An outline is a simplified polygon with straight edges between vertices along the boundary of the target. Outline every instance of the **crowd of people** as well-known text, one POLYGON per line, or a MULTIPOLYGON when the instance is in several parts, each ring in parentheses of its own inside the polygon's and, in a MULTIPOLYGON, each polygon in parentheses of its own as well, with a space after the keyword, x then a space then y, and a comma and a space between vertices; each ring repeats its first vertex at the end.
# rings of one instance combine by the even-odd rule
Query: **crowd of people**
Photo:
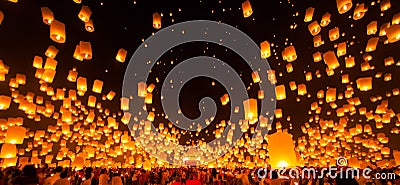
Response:
MULTIPOLYGON (((332 178, 327 174, 320 174, 308 175, 301 178, 281 178, 289 176, 288 172, 280 174, 281 172, 256 169, 234 169, 236 170, 220 169, 192 168, 175 168, 171 169, 161 168, 156 168, 149 171, 142 169, 127 168, 125 169, 114 169, 94 168, 88 167, 80 170, 69 168, 58 167, 54 168, 36 168, 32 165, 26 165, 21 169, 14 167, 10 167, 2 170, 0 174, 1 178, 0 185, 204 185, 299 185, 400 185, 400 177, 397 175, 390 179, 377 179, 371 178, 367 179, 362 176, 359 179, 351 176, 342 176, 338 175, 338 178, 332 178)), ((379 169, 379 168, 369 173, 383 173, 396 172, 396 168, 388 169, 379 169)))

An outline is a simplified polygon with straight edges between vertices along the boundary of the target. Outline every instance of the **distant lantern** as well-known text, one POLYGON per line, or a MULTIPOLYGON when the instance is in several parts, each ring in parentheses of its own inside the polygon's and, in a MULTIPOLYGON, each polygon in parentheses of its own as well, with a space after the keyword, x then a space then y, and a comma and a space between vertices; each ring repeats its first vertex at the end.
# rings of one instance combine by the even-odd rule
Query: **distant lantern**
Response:
POLYGON ((321 35, 317 35, 313 37, 313 39, 314 47, 318 47, 324 44, 324 40, 323 42, 322 39, 321 35))
POLYGON ((377 45, 379 41, 379 37, 372 37, 374 38, 370 38, 367 43, 367 45, 365 51, 367 52, 371 52, 376 50, 377 45))
POLYGON ((161 27, 161 18, 160 14, 156 12, 157 13, 153 13, 153 28, 158 29, 162 28, 161 27))
POLYGON ((340 66, 340 64, 334 52, 333 51, 329 51, 323 54, 323 58, 325 63, 328 67, 330 69, 335 69, 340 66))
POLYGON ((358 20, 362 18, 365 14, 365 13, 367 10, 364 5, 364 3, 360 3, 362 4, 357 4, 354 10, 353 17, 354 20, 358 20))
POLYGON ((276 99, 278 100, 282 100, 286 99, 286 95, 285 86, 284 84, 280 85, 279 85, 275 87, 276 99))
POLYGON ((331 15, 330 13, 325 13, 322 17, 320 25, 322 26, 320 27, 324 27, 328 25, 329 25, 329 24, 331 20, 330 21, 331 15))
POLYGON ((305 18, 304 17, 304 22, 310 22, 313 18, 313 16, 315 8, 311 7, 310 7, 306 9, 305 18))
POLYGON ((297 58, 297 56, 296 51, 294 46, 289 46, 285 48, 283 52, 284 52, 284 58, 286 58, 286 61, 291 62, 295 61, 297 58))
POLYGON ((298 95, 303 96, 306 94, 307 94, 307 92, 306 85, 304 84, 299 84, 297 87, 298 91, 298 95))
POLYGON ((145 100, 144 100, 146 104, 152 104, 152 93, 147 93, 145 97, 145 100))
POLYGON ((86 92, 87 90, 87 81, 85 77, 78 77, 77 82, 77 90, 82 92, 86 92))
POLYGON ((85 22, 85 30, 89 32, 94 32, 94 28, 93 21, 90 19, 89 21, 85 22))
POLYGON ((328 88, 327 92, 326 90, 326 94, 325 98, 326 96, 326 102, 328 103, 337 101, 336 100, 336 88, 328 88))
POLYGON ((372 89, 372 77, 363 77, 365 78, 360 78, 356 80, 357 86, 357 88, 361 91, 368 91, 372 89))
POLYGON ((96 93, 100 93, 99 94, 102 92, 103 82, 100 80, 95 80, 93 84, 92 91, 96 93))
POLYGON ((130 110, 129 109, 129 98, 125 97, 122 97, 120 100, 120 104, 121 104, 120 106, 121 110, 126 111, 130 110))
POLYGON ((38 69, 42 68, 43 61, 42 57, 38 56, 34 56, 33 63, 33 67, 38 69))
POLYGON ((261 50, 261 58, 267 58, 271 56, 271 52, 270 43, 267 41, 265 41, 260 44, 261 50))
POLYGON ((259 90, 258 93, 258 99, 264 99, 264 90, 259 90))
POLYGON ((59 51, 55 46, 51 45, 52 46, 49 46, 45 53, 46 56, 50 58, 54 59, 59 51))
POLYGON ((336 0, 337 7, 338 11, 340 14, 344 14, 345 13, 351 9, 353 4, 352 5, 352 0, 336 0))
POLYGON ((221 104, 223 105, 227 105, 228 104, 230 100, 229 101, 229 96, 226 92, 221 98, 220 96, 221 104))
POLYGON ((76 82, 78 74, 78 72, 74 70, 69 70, 68 77, 67 75, 67 80, 71 82, 76 82))
POLYGON ((311 34, 312 35, 314 36, 320 33, 321 29, 321 28, 317 21, 314 21, 308 25, 308 29, 311 34))
POLYGON ((322 60, 322 56, 320 52, 317 52, 313 54, 314 63, 315 62, 320 62, 322 60))
POLYGON ((17 151, 16 146, 15 144, 5 143, 4 143, 1 148, 0 158, 12 158, 16 157, 17 151))
POLYGON ((381 0, 380 4, 380 8, 382 12, 387 10, 391 7, 391 3, 390 0, 381 0))
POLYGON ((116 94, 114 91, 111 91, 107 94, 106 98, 111 101, 114 97, 116 94))
POLYGON ((90 15, 91 17, 92 12, 88 6, 85 6, 83 5, 78 15, 79 18, 84 22, 88 22, 90 19, 90 15))
POLYGON ((139 82, 138 85, 138 96, 144 98, 146 97, 147 92, 146 87, 147 89, 147 84, 144 82, 139 82))
POLYGON ((80 41, 79 46, 80 51, 80 55, 81 55, 83 59, 88 60, 92 59, 92 52, 91 43, 89 42, 80 41))
POLYGON ((293 67, 291 63, 288 63, 286 66, 287 72, 289 73, 293 72, 293 67))
POLYGON ((126 57, 127 53, 127 51, 125 49, 121 48, 120 50, 119 48, 116 58, 116 60, 122 63, 125 62, 126 57))
POLYGON ((47 7, 41 7, 42 19, 45 24, 50 25, 51 25, 54 20, 54 16, 52 11, 47 7))
POLYGON ((5 143, 16 144, 22 144, 24 140, 26 132, 26 128, 22 126, 10 126, 12 127, 8 127, 7 130, 6 134, 5 143))
POLYGON ((334 41, 338 39, 340 35, 339 28, 337 27, 334 28, 329 30, 329 37, 330 41, 334 41))
POLYGON ((257 100, 252 98, 251 98, 244 101, 243 102, 245 117, 245 119, 249 121, 250 124, 253 124, 257 122, 258 120, 258 115, 257 100))
POLYGON ((246 18, 252 15, 253 12, 252 7, 249 1, 248 0, 244 2, 243 1, 242 6, 243 16, 246 18))
POLYGON ((374 21, 370 22, 367 26, 367 35, 371 35, 376 34, 377 30, 377 21, 374 21))
POLYGON ((77 60, 82 61, 83 61, 83 57, 81 55, 80 51, 80 47, 81 46, 77 45, 74 51, 73 57, 77 60))
POLYGON ((50 26, 50 38, 54 41, 58 43, 65 43, 66 39, 65 24, 62 23, 56 20, 53 20, 50 26))
POLYGON ((391 43, 392 43, 396 42, 400 40, 400 25, 398 24, 390 26, 386 31, 386 34, 388 38, 388 42, 391 43))
POLYGON ((347 74, 343 74, 342 77, 342 83, 345 84, 349 83, 350 82, 349 77, 349 75, 347 74))
POLYGON ((254 83, 256 83, 260 82, 260 77, 257 71, 253 71, 255 72, 252 72, 252 78, 254 83))
POLYGON ((96 97, 92 95, 91 94, 88 98, 88 104, 86 104, 90 107, 95 107, 96 103, 96 97))
POLYGON ((6 110, 10 107, 11 101, 11 97, 4 95, 0 95, 0 110, 6 110))
POLYGON ((292 137, 292 135, 286 132, 277 132, 268 136, 268 146, 267 146, 270 163, 271 167, 277 169, 285 168, 289 168, 298 166, 296 155, 294 148, 294 143, 292 137))
POLYGON ((337 55, 338 57, 342 56, 346 54, 346 49, 347 45, 346 47, 346 42, 341 42, 343 43, 339 43, 337 47, 337 55))

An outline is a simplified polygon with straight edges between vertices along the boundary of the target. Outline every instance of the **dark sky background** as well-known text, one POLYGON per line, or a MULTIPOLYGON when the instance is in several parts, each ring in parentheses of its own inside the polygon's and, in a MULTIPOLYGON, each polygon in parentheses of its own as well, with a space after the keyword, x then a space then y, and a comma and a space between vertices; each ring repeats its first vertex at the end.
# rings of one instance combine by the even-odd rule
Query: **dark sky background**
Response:
MULTIPOLYGON (((337 12, 335 0, 301 0, 295 1, 251 0, 254 13, 248 18, 244 18, 241 8, 242 1, 234 0, 209 1, 203 0, 148 0, 138 1, 116 0, 83 0, 81 5, 69 0, 34 0, 21 0, 16 4, 5 1, 0 1, 0 9, 6 16, 0 27, 0 58, 11 68, 7 79, 14 77, 16 73, 27 74, 27 85, 19 87, 19 92, 37 91, 39 85, 34 77, 35 69, 31 67, 34 55, 45 57, 44 53, 49 45, 55 45, 60 51, 56 57, 58 61, 57 72, 53 86, 57 87, 76 88, 76 84, 67 81, 68 70, 77 67, 79 74, 88 78, 88 93, 91 89, 93 80, 98 79, 104 81, 103 92, 107 94, 110 89, 118 93, 112 102, 102 101, 104 107, 109 107, 112 113, 118 112, 124 73, 129 60, 138 46, 153 33, 158 31, 152 27, 152 13, 157 12, 162 13, 162 28, 181 22, 192 20, 208 20, 219 21, 236 27, 246 33, 258 44, 266 40, 275 45, 271 49, 276 51, 276 55, 269 58, 269 64, 276 72, 278 85, 285 83, 287 98, 277 103, 277 107, 283 109, 284 117, 275 121, 280 121, 284 128, 288 128, 290 123, 294 124, 292 132, 296 137, 303 135, 299 127, 309 120, 308 110, 311 103, 317 100, 315 92, 328 87, 336 87, 338 92, 344 92, 346 86, 341 83, 341 74, 349 73, 355 93, 354 97, 360 97, 362 105, 357 108, 366 106, 369 110, 375 110, 377 103, 370 103, 369 97, 380 95, 389 101, 389 105, 396 113, 400 111, 399 96, 386 98, 385 93, 400 85, 399 66, 384 67, 383 59, 392 55, 397 63, 400 58, 400 43, 384 45, 380 40, 377 51, 370 53, 373 57, 371 65, 375 66, 375 70, 361 72, 360 65, 363 61, 362 56, 367 40, 373 36, 366 36, 366 25, 372 21, 377 20, 378 26, 391 21, 393 15, 400 12, 400 1, 391 0, 392 7, 381 16, 379 4, 372 6, 366 3, 369 9, 361 20, 355 21, 351 18, 355 5, 360 1, 354 0, 352 10, 342 15, 337 12), (354 45, 347 49, 347 55, 356 56, 356 66, 349 69, 345 68, 344 57, 338 58, 341 66, 335 70, 335 75, 328 77, 325 72, 326 66, 323 61, 317 63, 313 62, 312 54, 317 51, 324 52, 331 50, 336 51, 333 45, 345 41, 354 41, 354 45), (315 8, 314 19, 320 22, 321 16, 327 12, 331 14, 331 23, 322 29, 321 34, 325 44, 317 48, 313 48, 313 38, 307 29, 308 23, 303 22, 305 10, 311 6, 315 8), (66 44, 55 43, 49 37, 49 26, 42 22, 40 7, 48 7, 53 11, 55 19, 66 24, 66 44), (373 91, 361 92, 356 88, 355 80, 360 77, 374 76, 377 72, 392 73, 392 81, 384 83, 383 78, 373 80, 373 91), (91 41, 94 59, 87 61, 77 61, 72 57, 75 47, 81 41, 91 41), (281 52, 286 45, 294 45, 297 51, 298 59, 292 63, 294 69, 293 73, 287 73, 285 66, 288 62, 282 61, 281 52), (84 24, 77 16, 82 5, 87 5, 91 8, 95 31, 91 34, 84 29, 84 24), (297 91, 289 91, 289 81, 294 81, 298 84, 305 83, 312 98, 300 97, 301 101, 296 103, 297 91), (333 42, 329 41, 328 30, 338 26, 344 36, 333 42), (114 59, 119 48, 125 48, 128 52, 126 63, 120 63, 114 59), (313 80, 308 83, 305 79, 304 71, 313 73, 313 80), (318 69, 323 77, 318 79, 314 74, 318 69), (291 116, 291 121, 286 121, 286 116, 291 116), (296 29, 291 29, 290 25, 297 25, 296 29)), ((214 56, 226 62, 243 75, 243 80, 249 85, 251 81, 251 72, 242 59, 232 51, 218 45, 203 43, 189 43, 177 47, 163 55, 160 61, 167 63, 173 60, 176 64, 188 58, 200 55, 214 56)), ((219 103, 219 98, 226 92, 221 85, 211 86, 211 79, 197 78, 185 85, 180 97, 183 114, 194 119, 199 113, 197 109, 199 100, 206 96, 211 96, 219 103)), ((156 77, 163 78, 175 65, 157 65, 148 82, 153 84, 156 77)), ((379 132, 384 132, 392 138, 389 144, 393 149, 399 149, 399 136, 388 133, 397 119, 392 117, 392 122, 379 132)), ((26 119, 24 124, 33 129, 46 129, 48 124, 55 124, 55 120, 44 119, 39 123, 26 119)), ((23 116, 23 112, 17 110, 17 105, 13 104, 10 110, 0 112, 0 118, 23 116)), ((324 103, 320 118, 338 120, 335 109, 328 117, 329 104, 324 103)), ((230 106, 219 106, 216 122, 229 117, 230 106)), ((348 125, 354 125, 360 119, 365 124, 365 117, 357 115, 347 117, 356 120, 348 125)), ((0 93, 10 93, 7 83, 0 83, 0 93)), ((160 89, 155 89, 153 105, 157 107, 160 89)), ((252 86, 249 91, 250 97, 257 97, 257 88, 252 86)), ((345 99, 335 102, 340 106, 346 103, 345 99)), ((374 127, 375 121, 368 122, 374 127)), ((120 126, 121 130, 127 129, 120 126)), ((184 137, 184 143, 188 137, 184 137)))

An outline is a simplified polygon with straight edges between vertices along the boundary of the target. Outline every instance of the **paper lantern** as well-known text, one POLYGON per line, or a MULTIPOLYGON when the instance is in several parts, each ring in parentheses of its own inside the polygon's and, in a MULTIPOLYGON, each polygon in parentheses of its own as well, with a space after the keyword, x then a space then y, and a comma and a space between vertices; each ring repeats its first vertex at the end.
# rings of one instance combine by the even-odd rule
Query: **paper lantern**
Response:
POLYGON ((54 20, 54 16, 52 11, 47 7, 41 7, 42 19, 45 24, 50 25, 51 25, 54 20))
POLYGON ((362 4, 357 4, 354 10, 353 17, 354 20, 358 20, 362 18, 365 14, 365 12, 368 10, 364 7, 364 3, 360 3, 362 4))
POLYGON ((318 47, 324 44, 324 40, 323 42, 322 39, 321 35, 316 35, 318 36, 314 36, 313 39, 314 47, 318 47))
POLYGON ((329 24, 331 20, 330 21, 331 15, 330 13, 325 13, 322 17, 320 25, 322 26, 320 27, 324 27, 328 25, 329 25, 329 24))
POLYGON ((365 78, 360 78, 356 80, 357 86, 357 88, 361 91, 368 91, 372 89, 372 77, 363 77, 365 78))
POLYGON ((38 69, 42 68, 43 61, 42 57, 38 56, 34 56, 33 65, 33 67, 38 69))
POLYGON ((18 157, 13 157, 15 158, 7 158, 3 160, 2 166, 5 168, 9 167, 16 166, 18 159, 18 157))
POLYGON ((366 52, 370 52, 375 51, 379 40, 379 37, 372 37, 374 38, 370 38, 367 43, 366 49, 365 50, 366 52))
POLYGON ((398 25, 393 25, 389 27, 386 31, 386 36, 388 37, 388 41, 389 43, 393 43, 399 41, 400 39, 400 25, 396 24, 398 25))
POLYGON ((379 32, 379 36, 386 36, 386 32, 389 27, 390 27, 390 23, 385 23, 381 25, 380 28, 379 32))
POLYGON ((320 52, 317 52, 313 54, 314 63, 315 62, 320 62, 322 60, 322 56, 320 52))
POLYGON ((125 49, 121 48, 120 50, 119 48, 116 58, 116 60, 122 63, 125 62, 126 54, 127 56, 127 51, 125 49))
POLYGON ((16 157, 17 151, 16 146, 15 144, 5 143, 4 143, 1 148, 0 158, 12 158, 16 157))
POLYGON ((99 94, 102 92, 103 82, 100 80, 95 80, 93 84, 92 91, 96 93, 100 93, 99 94))
POLYGON ((80 54, 83 59, 88 60, 92 59, 92 52, 91 43, 89 42, 80 41, 79 46, 80 54))
POLYGON ((277 100, 282 100, 286 99, 285 85, 283 84, 281 85, 279 85, 275 87, 276 97, 277 100))
POLYGON ((258 99, 264 99, 264 90, 259 90, 258 93, 258 99))
POLYGON ((46 69, 41 76, 41 79, 48 83, 52 83, 56 73, 56 71, 51 69, 46 69))
POLYGON ((80 47, 81 46, 77 45, 74 51, 73 57, 77 60, 82 61, 83 61, 83 58, 80 52, 80 47))
POLYGON ((88 6, 82 6, 82 7, 78 15, 79 19, 80 19, 84 22, 88 22, 90 19, 90 15, 91 17, 92 12, 88 6))
POLYGON ((162 28, 161 27, 161 18, 160 14, 156 12, 157 13, 153 13, 153 28, 158 29, 162 28))
POLYGON ((147 92, 146 88, 147 90, 147 84, 144 82, 139 82, 138 85, 138 96, 144 98, 146 97, 147 92))
POLYGON ((329 37, 330 41, 334 41, 338 39, 340 35, 339 30, 339 28, 337 27, 334 28, 329 30, 329 37))
POLYGON ((294 46, 289 46, 285 48, 283 52, 284 60, 289 61, 287 62, 292 62, 296 60, 297 58, 296 50, 295 50, 294 46))
POLYGON ((46 56, 50 58, 54 59, 59 51, 55 46, 51 45, 52 46, 49 46, 45 53, 46 56))
POLYGON ((271 56, 271 52, 270 43, 267 41, 265 41, 260 44, 261 52, 261 58, 267 58, 271 56))
POLYGON ((315 8, 311 7, 310 7, 306 9, 305 15, 304 22, 310 22, 313 18, 313 16, 315 8))
POLYGON ((299 84, 298 87, 298 95, 303 96, 306 94, 307 94, 307 92, 306 85, 304 84, 299 84))
POLYGON ((53 20, 50 26, 50 37, 54 42, 61 43, 65 43, 66 39, 65 24, 62 23, 56 20, 53 20))
POLYGON ((22 144, 24 140, 26 131, 26 128, 21 126, 10 126, 12 127, 8 127, 6 134, 5 143, 16 144, 22 144))
POLYGON ((110 91, 107 95, 107 97, 106 95, 107 99, 111 101, 114 97, 116 93, 114 91, 110 91))
POLYGON ((353 4, 352 5, 352 0, 336 0, 337 8, 339 13, 342 14, 343 14, 350 10, 353 4))
POLYGON ((77 90, 79 91, 86 92, 87 90, 87 81, 85 77, 78 77, 77 82, 77 90))
POLYGON ((292 137, 293 136, 285 132, 276 132, 276 133, 269 135, 268 136, 268 146, 267 146, 270 163, 271 167, 277 169, 295 167, 297 166, 297 160, 293 142, 292 137))
POLYGON ((308 25, 308 29, 311 34, 312 35, 314 36, 320 33, 321 29, 321 28, 317 21, 314 21, 308 25))
POLYGON ((345 84, 349 83, 350 82, 349 77, 349 75, 347 74, 343 74, 342 77, 342 83, 345 84))
POLYGON ((86 22, 85 23, 85 30, 89 32, 94 32, 94 27, 93 22, 94 21, 90 20, 86 22))
POLYGON ((47 58, 45 64, 43 68, 45 69, 56 70, 56 69, 58 62, 55 60, 51 58, 47 58))
POLYGON ((253 11, 250 3, 248 0, 244 2, 243 1, 242 6, 243 16, 246 18, 252 15, 253 11))
POLYGON ((152 104, 152 93, 147 93, 145 97, 145 103, 148 104, 152 104))
POLYGON ((254 83, 256 83, 260 82, 260 77, 257 71, 253 71, 255 72, 252 72, 252 78, 254 83))
POLYGON ((328 88, 328 90, 326 92, 326 102, 328 103, 337 101, 336 100, 336 88, 328 88))
POLYGON ((129 109, 129 98, 125 97, 122 97, 120 100, 120 105, 121 103, 120 107, 121 105, 121 110, 126 111, 130 110, 129 109))
POLYGON ((293 72, 293 67, 291 63, 288 63, 286 66, 287 72, 289 73, 293 72))
POLYGON ((67 80, 71 82, 76 82, 78 74, 78 72, 74 70, 69 70, 68 77, 67 75, 67 80))
POLYGON ((222 106, 223 105, 227 105, 227 104, 230 100, 229 101, 229 96, 227 93, 225 94, 220 98, 222 106))
POLYGON ((396 13, 398 14, 393 15, 392 21, 392 25, 400 24, 400 13, 396 13))
POLYGON ((338 57, 342 56, 346 54, 346 42, 341 42, 343 43, 339 43, 337 49, 337 55, 338 57))
POLYGON ((257 122, 258 120, 258 115, 257 100, 252 98, 248 99, 243 101, 243 102, 245 117, 245 119, 249 121, 250 124, 253 124, 257 122))
POLYGON ((121 118, 121 122, 125 123, 123 124, 128 124, 130 120, 131 116, 131 113, 127 112, 124 112, 124 116, 121 118))
POLYGON ((91 107, 95 107, 96 103, 96 97, 92 95, 91 94, 88 98, 88 106, 91 107))
POLYGON ((10 107, 11 101, 11 97, 3 95, 0 95, 0 110, 6 110, 10 107))
POLYGON ((324 52, 323 57, 324 61, 328 68, 333 70, 334 69, 335 69, 340 66, 340 64, 334 52, 333 51, 329 51, 325 53, 324 52))
POLYGON ((367 35, 371 35, 376 34, 377 30, 377 21, 374 21, 370 22, 367 26, 367 35))
POLYGON ((381 0, 380 4, 380 8, 382 12, 388 10, 391 6, 390 0, 381 0))

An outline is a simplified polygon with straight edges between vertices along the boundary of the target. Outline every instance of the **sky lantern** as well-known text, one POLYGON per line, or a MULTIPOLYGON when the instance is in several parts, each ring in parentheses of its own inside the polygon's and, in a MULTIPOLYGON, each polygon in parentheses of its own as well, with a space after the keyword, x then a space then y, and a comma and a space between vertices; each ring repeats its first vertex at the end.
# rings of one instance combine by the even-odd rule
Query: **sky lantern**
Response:
POLYGON ((18 157, 13 157, 15 158, 7 158, 2 161, 2 167, 5 168, 15 166, 17 165, 18 157))
POLYGON ((124 49, 122 48, 121 47, 118 51, 116 58, 117 61, 122 63, 125 62, 126 57, 127 53, 128 52, 124 49))
POLYGON ((365 14, 365 13, 367 10, 367 8, 365 8, 364 3, 360 3, 362 4, 357 4, 354 10, 353 17, 354 20, 358 20, 362 18, 365 14))
POLYGON ((386 31, 386 34, 388 38, 388 42, 391 43, 392 43, 396 42, 400 40, 400 25, 398 24, 390 26, 386 31))
POLYGON ((342 77, 342 83, 345 84, 349 83, 350 82, 349 77, 349 75, 347 74, 343 74, 342 77))
POLYGON ((271 167, 276 169, 285 168, 295 167, 298 165, 292 137, 292 135, 286 132, 276 132, 276 133, 269 135, 268 136, 268 147, 267 145, 270 162, 271 167))
POLYGON ((344 14, 345 13, 351 9, 353 4, 352 5, 352 0, 336 0, 337 7, 338 11, 340 14, 344 14))
POLYGON ((304 22, 310 22, 313 18, 313 16, 315 8, 311 7, 310 7, 306 9, 305 15, 304 22))
POLYGON ((43 68, 45 69, 56 70, 56 69, 58 62, 55 60, 51 58, 47 58, 45 64, 43 68))
POLYGON ((152 93, 147 93, 145 97, 145 100, 144 100, 146 104, 152 104, 152 93))
POLYGON ((356 80, 357 86, 357 88, 361 91, 368 91, 372 89, 372 77, 362 77, 364 78, 360 78, 356 80))
POLYGON ((87 81, 85 77, 78 77, 76 84, 77 82, 77 90, 79 91, 86 92, 87 90, 87 81))
POLYGON ((42 57, 38 56, 34 56, 33 63, 33 67, 38 69, 42 68, 43 61, 42 57))
POLYGON ((243 2, 242 5, 243 16, 246 18, 251 16, 253 12, 252 7, 250 3, 250 1, 246 0, 248 1, 243 2))
POLYGON ((325 63, 329 69, 335 69, 340 66, 340 64, 334 52, 332 51, 327 51, 327 52, 323 54, 323 58, 325 63))
POLYGON ((153 13, 153 28, 158 29, 162 28, 161 27, 161 17, 159 13, 157 12, 155 13, 153 13))
POLYGON ((51 69, 45 69, 42 75, 41 74, 41 79, 48 83, 52 83, 56 73, 56 71, 51 69))
POLYGON ((325 27, 325 26, 329 25, 329 24, 331 20, 330 21, 331 15, 331 14, 327 12, 328 13, 326 13, 322 16, 321 23, 320 22, 321 27, 325 27))
POLYGON ((7 143, 3 143, 1 149, 0 158, 12 158, 16 157, 17 152, 16 145, 14 144, 7 143))
POLYGON ((88 6, 85 6, 83 5, 78 15, 79 19, 80 19, 84 22, 88 22, 90 19, 90 15, 91 17, 92 12, 88 6))
POLYGON ((49 46, 45 53, 46 56, 50 58, 54 59, 59 51, 55 46, 51 45, 52 46, 49 46))
POLYGON ((293 72, 293 67, 291 63, 288 63, 286 66, 287 72, 289 73, 293 72))
MULTIPOLYGON (((400 24, 400 13, 396 13, 398 14, 393 15, 392 21, 392 25, 400 24)), ((0 23, 1 25, 1 20, 0 23)))
POLYGON ((335 102, 336 100, 336 88, 328 88, 328 90, 326 92, 326 102, 328 103, 335 102))
POLYGON ((69 70, 68 77, 67 75, 67 80, 71 82, 76 82, 78 74, 79 73, 75 70, 69 70))
POLYGON ((83 61, 83 57, 81 55, 80 50, 80 46, 78 45, 76 45, 73 56, 73 58, 77 59, 75 60, 83 61))
POLYGON ((51 24, 54 20, 54 16, 52 11, 47 7, 41 7, 42 19, 45 24, 50 25, 51 25, 51 24))
POLYGON ((106 98, 111 101, 114 97, 116 94, 114 91, 111 91, 107 94, 106 98))
POLYGON ((12 127, 8 127, 7 130, 6 134, 5 143, 16 144, 22 144, 24 140, 26 131, 26 128, 22 126, 10 126, 12 127))
POLYGON ((320 52, 319 51, 313 54, 314 63, 315 62, 320 62, 322 60, 322 56, 320 52))
POLYGON ((144 98, 146 97, 147 92, 146 88, 147 90, 147 84, 144 82, 139 82, 138 85, 138 96, 144 98))
POLYGON ((252 124, 256 123, 258 119, 258 115, 257 100, 252 98, 245 100, 243 102, 245 116, 246 117, 244 118, 248 120, 250 124, 252 124))
POLYGON ((265 41, 260 44, 261 52, 261 58, 267 58, 271 56, 271 52, 270 43, 267 41, 265 41))
POLYGON ((381 0, 380 4, 380 8, 382 12, 388 10, 391 6, 390 0, 381 0))
POLYGON ((91 94, 88 98, 88 104, 86 104, 90 107, 95 107, 96 105, 96 97, 92 95, 91 94))
POLYGON ((121 110, 126 111, 130 110, 129 109, 129 98, 125 97, 123 97, 120 99, 121 103, 121 110))
POLYGON ((390 66, 394 64, 395 62, 393 57, 388 57, 384 59, 384 62, 385 66, 390 66))
POLYGON ((130 115, 132 114, 128 112, 124 112, 124 116, 121 118, 121 122, 125 123, 123 124, 128 124, 132 115, 130 115))
POLYGON ((314 36, 319 34, 321 30, 321 28, 318 22, 316 21, 314 21, 308 25, 308 29, 311 34, 312 35, 314 36))
POLYGON ((297 56, 296 51, 294 46, 289 46, 285 48, 283 52, 284 56, 284 58, 287 60, 285 61, 291 62, 295 61, 297 58, 297 56))
POLYGON ((342 56, 346 54, 346 42, 341 42, 343 43, 339 43, 337 47, 337 55, 338 57, 342 56))
POLYGON ((258 99, 264 99, 264 90, 259 90, 258 93, 258 99))
POLYGON ((299 84, 298 87, 298 95, 303 96, 307 94, 307 92, 306 85, 304 84, 299 84))
POLYGON ((374 38, 370 38, 367 43, 366 49, 365 50, 366 52, 370 52, 375 51, 379 40, 379 37, 372 37, 374 38))
POLYGON ((276 95, 276 99, 278 100, 282 100, 286 99, 285 85, 283 84, 281 85, 279 85, 275 87, 276 95))
POLYGON ((10 107, 11 101, 11 97, 4 95, 0 95, 0 110, 6 110, 10 107))
POLYGON ((252 72, 252 78, 254 83, 256 83, 260 82, 260 77, 257 71, 253 71, 255 72, 252 72))
POLYGON ((91 43, 89 42, 80 41, 79 46, 80 51, 80 55, 81 55, 83 59, 88 60, 92 59, 92 52, 91 43))
POLYGON ((367 35, 371 35, 376 34, 377 30, 377 21, 371 21, 367 26, 367 35))
POLYGON ((65 43, 66 39, 65 24, 60 22, 56 20, 53 20, 50 26, 50 37, 54 42, 61 43, 65 43))
POLYGON ((90 19, 89 21, 85 22, 85 30, 89 32, 94 32, 94 29, 93 20, 90 19))
POLYGON ((380 26, 379 35, 380 36, 386 36, 386 30, 390 27, 390 23, 388 22, 386 23, 385 23, 380 26))
POLYGON ((104 81, 98 80, 94 80, 93 86, 92 89, 93 92, 101 94, 100 93, 102 92, 103 82, 104 81))
POLYGON ((313 37, 313 39, 314 47, 318 47, 324 44, 324 40, 323 42, 322 39, 321 35, 317 35, 313 37))
POLYGON ((229 95, 226 93, 220 98, 222 105, 226 105, 229 101, 229 95))
POLYGON ((334 41, 338 39, 340 36, 339 28, 337 27, 334 28, 329 30, 329 37, 330 41, 334 41))

